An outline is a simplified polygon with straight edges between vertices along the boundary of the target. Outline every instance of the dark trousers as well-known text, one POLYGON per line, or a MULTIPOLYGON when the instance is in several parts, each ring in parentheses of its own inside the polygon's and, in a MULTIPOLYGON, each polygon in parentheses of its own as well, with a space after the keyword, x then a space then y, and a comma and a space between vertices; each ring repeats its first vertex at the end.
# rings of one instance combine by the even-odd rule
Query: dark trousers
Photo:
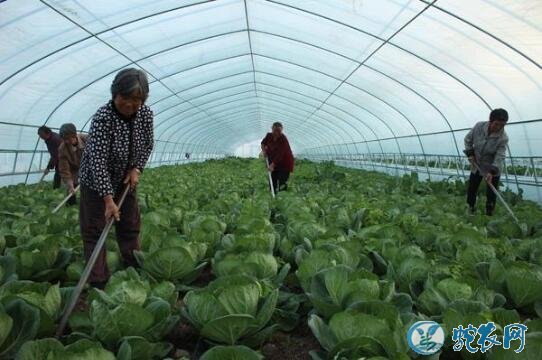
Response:
POLYGON ((274 170, 271 174, 272 178, 273 186, 275 193, 278 193, 279 191, 283 191, 287 190, 287 182, 289 178, 290 173, 288 170, 278 169, 274 170))
MULTIPOLYGON (((106 224, 105 215, 105 206, 103 198, 96 192, 81 185, 80 206, 80 228, 84 246, 84 254, 87 261, 90 257, 101 234, 106 224)), ((140 249, 139 237, 140 227, 140 212, 135 191, 130 191, 127 196, 120 210, 121 214, 120 221, 115 223, 116 231, 116 237, 125 266, 138 266, 132 251, 140 249)), ((106 251, 104 246, 99 255, 89 278, 89 282, 104 282, 108 280, 110 275, 106 260, 106 251)), ((117 198, 114 202, 118 202, 117 198)))
POLYGON ((66 205, 67 206, 73 206, 77 204, 76 194, 74 194, 67 200, 66 205))
MULTIPOLYGON (((476 203, 478 188, 483 180, 483 176, 478 173, 471 173, 469 180, 467 196, 467 202, 473 209, 476 203)), ((496 194, 487 185, 486 191, 486 195, 487 199, 486 202, 486 211, 491 213, 494 210, 496 202, 496 194)), ((492 183, 495 188, 498 189, 500 176, 494 176, 492 179, 492 183)))
POLYGON ((61 187, 61 177, 59 172, 55 168, 55 171, 53 181, 53 189, 57 189, 61 187))
MULTIPOLYGON (((77 198, 76 194, 73 194, 68 200, 66 203, 66 206, 73 206, 77 204, 77 198)), ((78 180, 74 181, 74 187, 76 188, 78 185, 77 181, 78 180)), ((69 192, 67 192, 66 195, 69 195, 69 192)))

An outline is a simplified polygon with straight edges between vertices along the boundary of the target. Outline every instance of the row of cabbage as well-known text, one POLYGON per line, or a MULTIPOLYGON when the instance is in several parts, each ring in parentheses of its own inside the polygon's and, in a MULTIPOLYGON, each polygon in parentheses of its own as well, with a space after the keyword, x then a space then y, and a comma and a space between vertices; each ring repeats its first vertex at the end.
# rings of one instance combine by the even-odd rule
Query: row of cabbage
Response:
MULTIPOLYGON (((181 322, 190 322, 211 345, 231 345, 243 343, 256 348, 279 326, 269 324, 272 315, 288 322, 288 313, 296 314, 291 306, 282 314, 276 309, 280 284, 289 271, 289 266, 273 256, 278 237, 270 221, 269 195, 264 186, 254 189, 254 163, 231 159, 225 164, 201 164, 190 167, 161 169, 150 173, 140 190, 140 201, 143 213, 142 248, 134 253, 140 267, 123 269, 113 234, 107 241, 108 266, 113 275, 103 290, 89 288, 80 304, 69 320, 69 332, 59 341, 52 337, 72 291, 83 270, 84 262, 77 224, 77 208, 66 208, 57 216, 50 215, 50 208, 61 196, 42 185, 33 187, 12 187, 7 191, 0 237, 2 247, 0 301, 0 357, 26 359, 94 358, 141 359, 162 359, 175 353, 173 344, 168 341, 170 332, 181 322), (210 272, 217 279, 208 284, 191 285, 203 271, 210 272), (248 176, 244 178, 234 173, 224 174, 231 165, 245 166, 248 176), (169 184, 163 191, 155 191, 156 184, 169 184), (223 183, 218 185, 215 180, 220 172, 223 183)), ((203 357, 213 359, 239 353, 257 358, 261 356, 247 347, 205 346, 210 349, 203 357)), ((282 303, 289 302, 281 296, 282 303)))
MULTIPOLYGON (((104 290, 89 289, 83 305, 70 318, 70 331, 61 342, 51 338, 65 303, 84 266, 78 231, 76 209, 65 209, 56 218, 48 212, 59 196, 40 187, 15 187, 6 192, 0 238, 3 255, 0 259, 0 355, 25 359, 49 358, 162 359, 175 353, 169 334, 180 323, 190 323, 199 333, 206 350, 203 359, 262 358, 257 351, 277 330, 290 331, 306 320, 322 348, 311 353, 313 359, 372 358, 407 359, 414 356, 406 341, 407 328, 416 320, 433 319, 442 324, 449 335, 455 325, 496 321, 500 332, 505 324, 524 321, 529 327, 527 351, 534 353, 541 347, 542 271, 541 210, 537 206, 506 193, 525 225, 518 227, 501 215, 493 221, 481 215, 468 219, 463 215, 462 183, 451 181, 431 184, 418 182, 414 176, 398 179, 372 173, 345 170, 329 165, 300 164, 289 191, 281 193, 275 201, 268 194, 260 162, 231 160, 146 172, 140 191, 140 203, 143 211, 142 248, 135 253, 140 269, 122 269, 114 239, 107 239, 108 264, 113 275, 104 290), (200 282, 202 271, 215 279, 207 284, 200 282)), ((513 358, 513 354, 495 351, 473 358, 513 358)), ((470 353, 462 352, 464 359, 473 357, 470 353)), ((451 351, 451 343, 447 343, 444 351, 451 351)))
POLYGON ((407 359, 418 356, 409 348, 406 335, 410 326, 417 321, 432 320, 441 324, 447 336, 443 352, 452 358, 477 359, 536 359, 542 349, 542 214, 537 204, 521 202, 509 191, 506 196, 524 222, 518 227, 501 212, 495 220, 481 215, 470 218, 464 215, 463 185, 454 181, 431 184, 418 182, 414 175, 397 180, 382 181, 379 176, 366 174, 367 180, 351 172, 328 167, 325 171, 310 174, 312 189, 308 186, 298 194, 286 194, 279 199, 278 206, 285 230, 280 249, 282 256, 297 264, 296 275, 313 308, 309 315, 309 325, 324 350, 312 352, 313 359, 407 359), (520 354, 496 347, 489 352, 472 354, 463 349, 459 354, 452 351, 452 328, 471 324, 477 327, 490 321, 497 323, 496 335, 501 336, 505 325, 523 322, 529 327, 526 350, 520 354))

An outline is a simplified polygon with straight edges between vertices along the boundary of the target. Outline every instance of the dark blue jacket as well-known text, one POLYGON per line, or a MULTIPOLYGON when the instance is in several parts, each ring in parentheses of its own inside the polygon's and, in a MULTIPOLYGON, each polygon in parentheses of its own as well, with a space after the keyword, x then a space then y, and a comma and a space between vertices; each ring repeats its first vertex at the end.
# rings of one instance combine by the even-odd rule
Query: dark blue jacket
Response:
POLYGON ((48 151, 51 157, 47 166, 48 169, 56 169, 58 165, 58 149, 60 145, 62 142, 60 135, 54 132, 51 132, 51 136, 46 140, 45 141, 48 151))

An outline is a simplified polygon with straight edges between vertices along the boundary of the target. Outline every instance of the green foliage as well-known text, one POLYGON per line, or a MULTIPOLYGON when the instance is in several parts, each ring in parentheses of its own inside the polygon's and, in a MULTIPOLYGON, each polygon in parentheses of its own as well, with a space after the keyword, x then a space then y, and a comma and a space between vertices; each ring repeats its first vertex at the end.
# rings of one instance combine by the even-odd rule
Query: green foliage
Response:
POLYGON ((34 339, 38 334, 40 326, 40 310, 28 304, 24 301, 20 299, 15 299, 5 304, 0 310, 0 357, 7 358, 13 357, 19 350, 19 349, 26 341, 34 339))
POLYGON ((151 343, 158 342, 165 337, 180 319, 173 307, 178 297, 174 286, 171 282, 151 283, 144 279, 131 267, 126 270, 118 272, 113 275, 105 287, 104 291, 95 289, 89 294, 90 309, 88 313, 73 313, 70 319, 70 325, 73 329, 102 342, 109 349, 114 349, 119 342, 124 341, 129 337, 136 337, 123 346, 128 354, 130 348, 144 348, 145 346, 142 342, 151 343))
POLYGON ((494 217, 465 216, 464 183, 453 179, 441 182, 420 181, 415 173, 398 178, 372 172, 337 167, 332 163, 298 162, 287 191, 271 199, 262 161, 232 159, 145 170, 138 191, 142 214, 141 249, 135 253, 139 269, 125 269, 113 233, 106 243, 107 263, 113 274, 103 291, 90 288, 69 321, 69 334, 60 341, 51 339, 67 299, 83 271, 85 260, 78 225, 78 208, 64 208, 52 217, 50 211, 64 195, 38 186, 1 188, 2 204, 0 223, 0 358, 41 359, 162 359, 174 356, 171 330, 180 322, 180 312, 206 342, 214 346, 201 356, 205 359, 259 359, 261 346, 276 330, 291 332, 308 316, 309 326, 322 347, 310 355, 315 359, 406 359, 416 356, 408 347, 405 335, 412 322, 431 318, 443 325, 448 338, 441 358, 506 359, 518 356, 495 349, 488 354, 457 354, 450 348, 449 335, 453 326, 495 321, 499 337, 505 324, 523 322, 529 326, 525 358, 539 358, 542 327, 542 237, 542 211, 537 204, 521 200, 521 194, 503 193, 522 222, 518 228, 499 204, 494 217))
POLYGON ((20 279, 49 281, 57 279, 63 275, 65 267, 69 264, 71 253, 69 250, 61 248, 60 244, 55 239, 47 238, 36 238, 32 241, 26 244, 17 246, 6 250, 6 256, 11 256, 15 259, 16 267, 16 271, 20 279))
POLYGON ((312 278, 309 292, 306 293, 313 305, 317 313, 328 318, 336 313, 348 308, 358 302, 379 300, 381 292, 378 277, 372 273, 364 269, 355 271, 344 265, 338 265, 320 271, 312 278))
POLYGON ((350 359, 367 357, 367 358, 380 356, 392 359, 400 359, 407 358, 408 347, 405 341, 405 328, 395 307, 382 302, 359 303, 357 307, 333 315, 327 324, 316 315, 312 315, 309 320, 309 325, 314 334, 328 354, 327 358, 346 358, 350 359))
POLYGON ((174 241, 162 241, 155 249, 152 245, 150 252, 137 251, 133 252, 141 268, 157 281, 164 280, 188 284, 197 277, 206 264, 202 259, 205 255, 207 245, 203 243, 188 243, 181 240, 174 241))
POLYGON ((259 360, 263 359, 263 356, 247 347, 243 346, 215 346, 203 354, 200 360, 259 360))
POLYGON ((81 360, 116 360, 115 355, 111 352, 103 348, 100 343, 83 339, 66 346, 56 339, 50 338, 46 338, 37 340, 26 342, 17 354, 16 360, 56 359, 81 360))
POLYGON ((259 252, 241 253, 231 253, 217 252, 213 262, 213 270, 216 276, 225 276, 239 274, 252 276, 258 279, 269 279, 275 277, 278 271, 278 265, 277 261, 273 255, 266 253, 259 252))
POLYGON ((533 305, 535 302, 542 301, 542 268, 539 266, 523 262, 515 262, 507 267, 505 276, 507 289, 515 305, 519 307, 523 307, 529 305, 533 305))
POLYGON ((143 337, 137 336, 128 336, 123 338, 117 354, 117 360, 140 360, 157 359, 155 360, 163 359, 172 350, 172 345, 165 342, 159 342, 153 343, 143 337))
POLYGON ((184 299, 186 310, 183 314, 200 332, 202 336, 216 342, 232 345, 236 344, 242 338, 251 337, 257 337, 259 332, 263 332, 275 309, 278 297, 278 289, 271 290, 266 289, 264 285, 250 277, 241 275, 234 275, 230 276, 224 276, 212 282, 205 288, 188 292, 184 299))
POLYGON ((191 242, 207 244, 209 248, 211 248, 216 245, 226 229, 226 224, 220 220, 217 216, 211 215, 200 215, 190 213, 192 214, 187 214, 183 223, 183 232, 191 242))

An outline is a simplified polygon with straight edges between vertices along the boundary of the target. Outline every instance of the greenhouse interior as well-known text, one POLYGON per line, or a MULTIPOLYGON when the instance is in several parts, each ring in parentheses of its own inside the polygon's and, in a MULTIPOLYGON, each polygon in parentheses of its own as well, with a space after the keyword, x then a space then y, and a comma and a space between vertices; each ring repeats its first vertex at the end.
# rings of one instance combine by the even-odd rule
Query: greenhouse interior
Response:
POLYGON ((233 359, 392 360, 425 359, 542 359, 542 0, 0 0, 0 359, 120 359, 233 359))

